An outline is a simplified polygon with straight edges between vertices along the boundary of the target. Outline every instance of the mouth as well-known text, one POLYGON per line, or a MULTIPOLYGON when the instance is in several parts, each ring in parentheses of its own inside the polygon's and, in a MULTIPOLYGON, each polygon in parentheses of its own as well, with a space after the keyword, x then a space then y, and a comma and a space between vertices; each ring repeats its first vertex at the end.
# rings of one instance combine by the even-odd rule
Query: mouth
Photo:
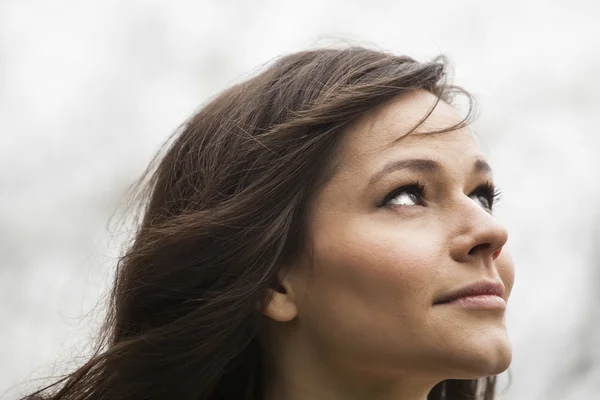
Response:
POLYGON ((479 281, 467 286, 443 295, 432 304, 435 306, 457 306, 468 308, 499 309, 504 310, 506 307, 506 301, 504 297, 505 289, 503 283, 492 281, 479 281))

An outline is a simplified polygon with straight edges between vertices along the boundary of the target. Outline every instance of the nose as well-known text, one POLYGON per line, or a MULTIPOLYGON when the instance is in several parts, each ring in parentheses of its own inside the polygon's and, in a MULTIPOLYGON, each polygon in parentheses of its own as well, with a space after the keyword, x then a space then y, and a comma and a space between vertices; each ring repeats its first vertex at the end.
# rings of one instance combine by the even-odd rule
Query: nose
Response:
POLYGON ((460 212, 457 234, 452 240, 451 249, 451 255, 457 262, 467 262, 475 260, 480 260, 484 262, 488 262, 496 259, 500 254, 508 239, 508 233, 506 228, 493 216, 474 202, 472 202, 460 212))

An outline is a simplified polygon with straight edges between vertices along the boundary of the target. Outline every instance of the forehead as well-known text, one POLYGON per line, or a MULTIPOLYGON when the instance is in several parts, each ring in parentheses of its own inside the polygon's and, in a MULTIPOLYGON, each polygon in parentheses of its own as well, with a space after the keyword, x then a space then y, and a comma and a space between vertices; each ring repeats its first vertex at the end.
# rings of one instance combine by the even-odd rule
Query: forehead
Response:
POLYGON ((454 157, 459 154, 466 158, 481 158, 477 140, 467 126, 455 131, 440 133, 435 132, 457 125, 462 119, 453 107, 442 101, 438 102, 433 111, 419 128, 407 135, 428 113, 436 103, 436 96, 426 91, 420 90, 405 94, 363 116, 348 130, 340 145, 339 152, 340 161, 345 164, 349 162, 354 164, 362 160, 372 163, 373 159, 380 159, 386 154, 400 153, 405 154, 426 155, 442 158, 446 156, 454 157), (398 138, 402 139, 394 145, 398 138))

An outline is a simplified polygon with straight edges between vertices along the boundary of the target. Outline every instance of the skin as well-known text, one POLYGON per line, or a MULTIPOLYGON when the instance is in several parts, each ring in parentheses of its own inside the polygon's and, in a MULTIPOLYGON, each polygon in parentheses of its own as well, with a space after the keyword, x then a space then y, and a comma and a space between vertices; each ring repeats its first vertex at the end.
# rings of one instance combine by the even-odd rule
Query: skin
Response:
POLYGON ((501 309, 481 309, 433 305, 439 297, 482 279, 500 282, 505 286, 504 300, 508 300, 514 282, 514 266, 506 250, 507 232, 487 207, 486 196, 474 193, 481 184, 494 181, 490 171, 473 169, 477 160, 485 160, 469 127, 442 134, 426 133, 455 125, 461 118, 450 105, 440 102, 424 125, 395 144, 390 143, 411 130, 434 104, 435 96, 421 90, 405 94, 362 117, 345 135, 337 155, 339 164, 336 174, 316 196, 309 218, 312 250, 296 261, 281 278, 282 289, 273 292, 273 298, 263 312, 268 318, 266 331, 262 336, 267 363, 266 399, 307 400, 395 399, 424 400, 433 386, 444 379, 470 379, 497 374, 509 368, 512 352, 505 325, 505 311, 501 309), (370 185, 370 179, 389 162, 409 159, 435 160, 441 165, 439 170, 404 168, 387 173, 370 185), (412 191, 397 194, 390 204, 380 207, 383 199, 395 189, 418 181, 426 188, 422 202, 412 191))

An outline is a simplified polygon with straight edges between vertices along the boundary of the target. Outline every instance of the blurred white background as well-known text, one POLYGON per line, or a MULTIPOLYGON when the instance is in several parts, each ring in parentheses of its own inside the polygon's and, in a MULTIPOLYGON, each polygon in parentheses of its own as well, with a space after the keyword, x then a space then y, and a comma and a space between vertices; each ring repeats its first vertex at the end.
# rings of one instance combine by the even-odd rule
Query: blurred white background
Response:
MULTIPOLYGON (((515 350, 510 383, 500 399, 600 399, 600 251, 594 246, 600 242, 600 111, 600 3, 593 1, 385 1, 313 0, 295 1, 82 1, 0 0, 0 398, 16 398, 14 385, 64 370, 65 362, 85 353, 102 313, 83 320, 109 285, 120 243, 108 228, 108 222, 130 183, 141 173, 158 147, 201 103, 277 55, 333 42, 331 38, 342 38, 426 60, 442 53, 449 56, 455 66, 455 81, 476 95, 483 113, 475 126, 493 166, 503 196, 497 216, 508 225, 517 277, 507 319, 515 350)), ((498 388, 505 389, 509 381, 505 373, 498 388)))

